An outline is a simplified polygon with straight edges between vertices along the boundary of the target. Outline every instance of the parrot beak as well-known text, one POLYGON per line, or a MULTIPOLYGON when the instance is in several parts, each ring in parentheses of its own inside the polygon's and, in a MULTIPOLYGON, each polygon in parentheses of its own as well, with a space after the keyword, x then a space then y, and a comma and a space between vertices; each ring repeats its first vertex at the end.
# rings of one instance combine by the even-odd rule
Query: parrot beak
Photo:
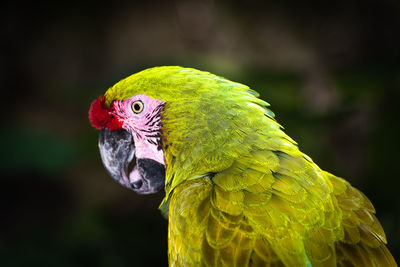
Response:
POLYGON ((135 146, 132 135, 127 130, 110 131, 106 128, 100 129, 100 131, 98 144, 103 164, 113 179, 117 181, 123 186, 140 194, 145 194, 156 193, 164 188, 165 176, 165 169, 164 165, 151 159, 143 158, 135 158, 135 146), (134 165, 130 172, 131 165, 134 165))

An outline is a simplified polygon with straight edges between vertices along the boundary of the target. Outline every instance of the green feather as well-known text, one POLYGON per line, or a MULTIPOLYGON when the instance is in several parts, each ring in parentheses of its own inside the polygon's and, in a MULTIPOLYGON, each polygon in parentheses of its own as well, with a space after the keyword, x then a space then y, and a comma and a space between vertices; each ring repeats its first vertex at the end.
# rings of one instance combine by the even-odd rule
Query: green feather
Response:
POLYGON ((346 181, 320 169, 310 158, 299 150, 295 141, 285 134, 275 119, 268 103, 258 98, 259 94, 246 86, 206 72, 174 66, 150 68, 120 81, 105 93, 107 106, 114 100, 122 100, 137 94, 144 94, 165 102, 162 123, 163 148, 166 162, 166 195, 160 207, 164 215, 169 215, 169 261, 172 266, 349 266, 397 266, 392 256, 385 246, 386 238, 380 223, 374 215, 375 210, 367 198, 346 181))

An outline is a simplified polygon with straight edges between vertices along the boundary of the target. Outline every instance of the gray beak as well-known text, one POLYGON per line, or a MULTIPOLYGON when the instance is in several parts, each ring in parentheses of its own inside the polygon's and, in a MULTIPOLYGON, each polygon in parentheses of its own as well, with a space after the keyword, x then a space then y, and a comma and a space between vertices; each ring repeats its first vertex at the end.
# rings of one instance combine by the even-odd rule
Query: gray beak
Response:
POLYGON ((127 177, 128 166, 133 159, 135 150, 133 139, 130 133, 124 130, 114 131, 110 131, 104 127, 100 132, 99 137, 99 148, 102 160, 104 165, 111 177, 127 188, 131 188, 128 175, 127 177))
POLYGON ((164 188, 165 172, 165 166, 151 159, 146 159, 148 158, 134 160, 135 152, 135 145, 131 134, 127 130, 110 131, 106 128, 100 129, 100 131, 98 144, 103 164, 112 178, 128 189, 131 189, 140 194, 145 194, 156 193, 164 188), (135 170, 139 173, 140 178, 132 182, 128 175, 135 170))

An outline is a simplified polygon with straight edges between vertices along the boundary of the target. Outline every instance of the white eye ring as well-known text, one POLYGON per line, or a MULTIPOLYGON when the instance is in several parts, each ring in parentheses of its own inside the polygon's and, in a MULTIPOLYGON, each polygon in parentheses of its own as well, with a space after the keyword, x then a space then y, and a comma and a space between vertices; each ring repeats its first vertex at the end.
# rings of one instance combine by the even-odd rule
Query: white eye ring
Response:
POLYGON ((144 105, 142 101, 138 100, 136 101, 134 101, 131 106, 132 111, 136 114, 138 114, 142 112, 144 108, 144 105))

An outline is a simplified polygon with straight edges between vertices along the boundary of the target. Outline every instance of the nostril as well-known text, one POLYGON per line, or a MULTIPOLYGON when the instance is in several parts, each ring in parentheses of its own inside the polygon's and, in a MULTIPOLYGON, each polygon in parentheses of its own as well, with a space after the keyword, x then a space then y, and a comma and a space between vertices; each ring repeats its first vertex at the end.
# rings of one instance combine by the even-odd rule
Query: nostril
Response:
POLYGON ((139 189, 142 185, 143 184, 142 180, 137 180, 139 181, 136 181, 132 183, 131 184, 132 188, 137 189, 139 189))

